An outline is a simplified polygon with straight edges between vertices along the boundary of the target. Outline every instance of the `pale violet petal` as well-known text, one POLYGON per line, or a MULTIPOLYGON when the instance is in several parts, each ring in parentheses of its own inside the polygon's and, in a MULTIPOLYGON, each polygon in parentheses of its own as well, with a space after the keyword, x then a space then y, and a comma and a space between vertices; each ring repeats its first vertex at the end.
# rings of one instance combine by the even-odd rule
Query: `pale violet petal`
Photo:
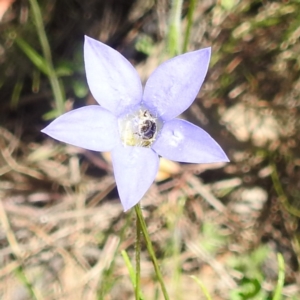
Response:
POLYGON ((109 110, 117 116, 123 113, 128 106, 134 106, 140 103, 142 98, 142 88, 141 81, 136 71, 129 61, 118 52, 110 47, 100 42, 89 37, 85 36, 84 51, 84 57, 87 80, 90 90, 94 97, 100 105, 109 110))
POLYGON ((150 148, 139 147, 135 147, 119 145, 113 149, 112 153, 113 169, 121 202, 125 211, 131 208, 139 202, 153 182, 158 171, 159 161, 158 155, 150 148))
POLYGON ((176 117, 188 108, 197 96, 205 77, 208 69, 210 58, 211 48, 206 48, 204 49, 180 55, 161 64, 151 75, 148 80, 145 87, 143 99, 144 105, 157 116, 166 121, 170 120, 176 117))
POLYGON ((97 105, 92 105, 73 110, 62 115, 56 119, 45 128, 42 131, 56 140, 87 149, 97 151, 110 151, 120 140, 117 119, 111 112, 97 105))
POLYGON ((187 121, 179 119, 174 119, 165 123, 160 135, 153 145, 152 147, 159 155, 171 160, 189 163, 202 163, 225 162, 229 161, 226 155, 222 149, 217 143, 209 134, 199 127, 187 121))

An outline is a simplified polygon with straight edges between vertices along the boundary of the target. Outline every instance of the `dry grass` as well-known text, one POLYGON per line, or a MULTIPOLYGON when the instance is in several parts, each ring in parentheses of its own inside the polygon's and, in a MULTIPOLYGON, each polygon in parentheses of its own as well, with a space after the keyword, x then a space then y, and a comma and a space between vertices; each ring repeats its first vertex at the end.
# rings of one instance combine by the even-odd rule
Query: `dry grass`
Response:
MULTIPOLYGON (((184 165, 163 161, 156 181, 141 202, 149 230, 171 299, 205 299, 203 292, 191 275, 200 279, 214 299, 244 300, 246 281, 260 283, 259 294, 249 299, 271 299, 278 278, 277 253, 282 253, 285 261, 286 276, 282 299, 298 299, 300 294, 299 201, 299 88, 299 1, 238 1, 234 7, 226 10, 222 5, 223 1, 205 1, 197 3, 189 50, 213 45, 212 65, 206 82, 199 96, 184 117, 206 129, 224 148, 231 160, 230 164, 184 165)), ((20 34, 29 34, 29 41, 39 49, 30 21, 23 16, 29 7, 16 4, 3 19, 0 28, 6 35, 1 41, 6 55, 0 53, 1 75, 7 74, 2 87, 0 130, 0 297, 5 300, 38 299, 56 300, 61 299, 133 299, 133 288, 120 251, 125 250, 134 262, 135 216, 130 212, 124 213, 119 201, 109 156, 60 144, 41 135, 39 131, 45 124, 41 116, 48 111, 51 98, 46 78, 41 77, 40 92, 34 95, 25 84, 16 109, 11 109, 10 101, 17 77, 30 85, 33 66, 13 47, 7 34, 10 29, 20 34), (14 62, 21 62, 19 70, 14 62)), ((169 9, 168 2, 136 1, 115 11, 108 3, 92 1, 78 8, 74 3, 62 1, 51 5, 44 2, 42 6, 49 9, 46 21, 49 36, 53 38, 54 60, 62 58, 72 61, 76 44, 80 44, 75 36, 84 29, 115 46, 135 63, 141 60, 134 47, 137 40, 147 34, 153 41, 152 54, 137 66, 144 81, 163 58, 169 9), (61 32, 56 31, 62 25, 59 12, 72 8, 73 18, 67 19, 61 32), (101 16, 105 14, 105 18, 95 16, 98 8, 101 16), (66 36, 70 36, 69 43, 65 48, 66 36), (80 26, 78 16, 84 17, 80 26)), ((162 299, 149 256, 143 246, 141 260, 143 294, 146 299, 162 299)), ((74 82, 68 76, 64 82, 67 91, 69 108, 80 101, 73 91, 74 82)), ((73 76, 84 82, 83 75, 75 59, 73 76)), ((185 15, 187 8, 187 1, 183 7, 185 15)), ((91 104, 91 97, 84 100, 91 104)))

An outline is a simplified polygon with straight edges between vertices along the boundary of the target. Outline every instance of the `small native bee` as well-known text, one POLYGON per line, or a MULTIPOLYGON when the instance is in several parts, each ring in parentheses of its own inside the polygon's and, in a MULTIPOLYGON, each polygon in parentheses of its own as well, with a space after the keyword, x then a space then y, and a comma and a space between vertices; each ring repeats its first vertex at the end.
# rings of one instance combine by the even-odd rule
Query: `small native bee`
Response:
POLYGON ((123 140, 124 145, 142 147, 150 147, 154 142, 162 126, 161 121, 157 118, 152 115, 147 109, 142 108, 129 114, 124 115, 124 117, 119 119, 119 125, 121 136, 122 142, 123 140))
POLYGON ((156 119, 151 115, 149 111, 145 110, 144 111, 140 111, 139 121, 138 130, 138 135, 144 140, 143 145, 143 146, 147 146, 151 144, 151 139, 154 139, 157 132, 157 128, 156 119))
POLYGON ((143 124, 140 124, 139 129, 140 132, 139 132, 142 137, 143 138, 148 140, 153 138, 156 132, 156 129, 157 127, 155 122, 151 120, 146 120, 141 123, 143 124))

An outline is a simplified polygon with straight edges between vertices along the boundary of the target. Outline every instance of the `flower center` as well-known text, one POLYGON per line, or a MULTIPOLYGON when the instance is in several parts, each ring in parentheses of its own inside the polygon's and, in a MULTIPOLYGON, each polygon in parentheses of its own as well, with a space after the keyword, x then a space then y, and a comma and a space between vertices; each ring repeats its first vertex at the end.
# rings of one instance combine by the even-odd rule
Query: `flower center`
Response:
POLYGON ((145 147, 150 147, 156 139, 158 133, 162 127, 162 121, 155 117, 146 109, 141 108, 131 113, 127 114, 123 116, 119 119, 119 127, 121 135, 122 142, 126 145, 130 146, 145 147))

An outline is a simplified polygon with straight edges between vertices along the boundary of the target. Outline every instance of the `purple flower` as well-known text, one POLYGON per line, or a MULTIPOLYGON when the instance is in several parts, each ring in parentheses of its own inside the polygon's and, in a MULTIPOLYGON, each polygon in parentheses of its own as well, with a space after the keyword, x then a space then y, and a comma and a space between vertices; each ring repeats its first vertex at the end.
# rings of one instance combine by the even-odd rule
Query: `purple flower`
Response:
POLYGON ((94 151, 111 151, 115 177, 121 201, 125 212, 139 202, 154 180, 159 167, 159 155, 171 160, 189 163, 201 163, 224 162, 229 160, 221 148, 210 135, 200 128, 184 120, 175 118, 189 107, 197 95, 206 75, 209 63, 211 50, 208 48, 180 55, 161 64, 153 73, 148 80, 143 91, 140 79, 136 71, 130 63, 118 52, 106 45, 89 37, 85 37, 84 52, 85 65, 88 84, 94 97, 100 105, 92 105, 71 111, 57 118, 42 131, 57 140, 94 151))

